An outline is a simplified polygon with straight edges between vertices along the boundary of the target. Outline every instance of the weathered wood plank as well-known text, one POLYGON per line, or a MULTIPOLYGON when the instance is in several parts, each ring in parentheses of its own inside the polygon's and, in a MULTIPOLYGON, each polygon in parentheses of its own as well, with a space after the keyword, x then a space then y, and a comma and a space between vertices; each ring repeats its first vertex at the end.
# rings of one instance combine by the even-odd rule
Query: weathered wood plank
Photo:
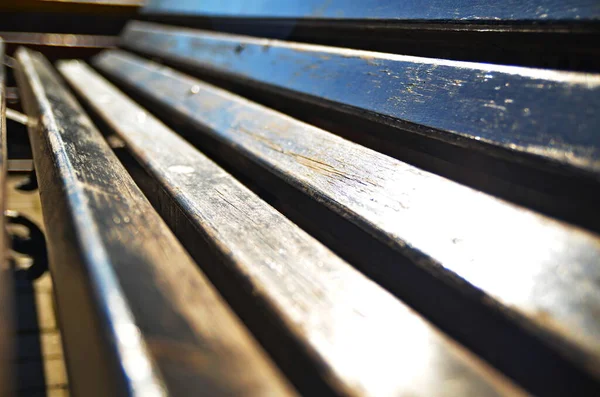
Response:
MULTIPOLYGON (((267 183, 268 194, 276 196, 292 185, 297 196, 306 197, 301 205, 309 209, 308 201, 331 210, 316 216, 314 206, 309 210, 299 205, 295 215, 317 226, 310 231, 319 233, 338 250, 359 263, 363 270, 490 359, 500 360, 504 371, 517 371, 523 361, 519 359, 524 348, 537 365, 526 365, 521 374, 525 382, 543 382, 545 394, 576 383, 568 376, 578 376, 561 367, 563 359, 589 373, 584 376, 600 377, 600 323, 595 314, 600 309, 600 241, 596 235, 510 204, 345 140, 329 133, 170 69, 123 52, 107 51, 94 61, 95 66, 133 92, 154 104, 152 110, 168 110, 169 117, 189 127, 188 138, 198 137, 204 149, 259 185, 267 183), (535 340, 563 358, 545 356, 547 353, 534 349, 535 340), (521 333, 530 336, 525 346, 519 346, 521 333), (436 297, 424 298, 424 290, 436 297), (552 370, 552 380, 543 375, 552 370), (452 295, 444 289, 448 287, 457 294, 452 295), (374 237, 379 245, 369 243, 374 237), (496 313, 491 320, 486 313, 496 313)), ((297 205, 291 193, 278 199, 288 211, 297 205)), ((579 379, 586 387, 599 387, 596 381, 579 379)))
MULTIPOLYGON (((229 35, 143 23, 131 23, 122 37, 122 44, 128 48, 170 62, 187 71, 230 79, 239 85, 273 93, 327 111, 320 125, 329 128, 332 113, 340 127, 335 131, 350 135, 361 143, 380 142, 375 148, 424 168, 521 204, 600 230, 600 218, 593 209, 600 196, 600 137, 596 132, 600 124, 600 78, 597 74, 572 73, 411 57, 229 35), (585 216, 574 210, 574 205, 590 209, 585 216), (448 162, 458 165, 455 170, 448 162)), ((303 111, 302 117, 311 118, 315 112, 311 109, 303 111)), ((267 101, 272 107, 278 100, 267 101)))
POLYGON ((204 1, 200 4, 193 0, 150 0, 141 12, 154 14, 203 15, 214 17, 265 18, 286 18, 295 19, 310 18, 332 20, 384 20, 388 21, 401 20, 432 21, 492 21, 496 22, 511 21, 549 21, 572 20, 600 20, 600 6, 597 2, 586 0, 570 0, 566 1, 548 0, 506 0, 496 3, 486 3, 476 0, 464 0, 449 2, 442 0, 429 1, 425 4, 417 1, 371 0, 350 3, 344 0, 312 0, 283 2, 275 0, 235 0, 225 3, 215 0, 204 1))
MULTIPOLYGON (((402 303, 347 264, 263 201, 149 113, 119 91, 81 62, 73 61, 59 64, 58 68, 67 80, 101 119, 125 141, 126 146, 171 198, 161 203, 172 223, 180 231, 186 218, 195 228, 195 233, 180 233, 192 253, 197 252, 198 236, 203 236, 224 261, 215 267, 226 267, 243 276, 253 299, 264 304, 275 323, 281 324, 284 332, 300 343, 322 370, 324 376, 336 392, 353 395, 489 395, 521 393, 490 369, 480 372, 487 365, 475 362, 469 353, 453 343, 402 303), (184 215, 175 219, 168 203, 171 199, 184 215)), ((235 278, 226 278, 231 284, 235 278)))
POLYGON ((217 0, 202 1, 154 0, 141 10, 141 18, 169 23, 267 37, 405 54, 486 62, 566 68, 599 69, 597 42, 600 35, 597 22, 600 18, 600 6, 593 0, 504 1, 493 3, 483 3, 478 0, 445 1, 441 0, 423 3, 418 1, 370 0, 350 3, 342 0, 312 0, 266 1, 240 0, 224 3, 217 0))
POLYGON ((6 122, 5 72, 4 65, 4 43, 0 38, 0 216, 0 336, 0 395, 10 395, 10 390, 12 386, 13 373, 10 369, 10 360, 13 354, 14 334, 14 322, 11 321, 13 314, 12 308, 13 304, 13 277, 8 258, 8 239, 4 217, 4 212, 6 209, 7 159, 6 122))
POLYGON ((591 172, 596 179, 600 178, 600 138, 594 132, 600 124, 600 115, 593 110, 600 106, 600 75, 571 73, 417 58, 301 44, 178 28, 137 22, 130 24, 122 37, 122 45, 158 57, 182 61, 199 68, 210 69, 315 97, 321 100, 390 118, 439 131, 439 139, 454 140, 466 139, 475 149, 479 143, 486 143, 494 148, 541 157, 584 172, 591 172))
POLYGON ((50 232, 47 237, 71 386, 74 394, 89 396, 138 396, 189 395, 191 390, 201 390, 210 395, 288 395, 293 393, 258 345, 188 255, 125 170, 100 134, 42 55, 22 48, 17 53, 19 86, 28 116, 37 121, 29 126, 46 227, 50 232))

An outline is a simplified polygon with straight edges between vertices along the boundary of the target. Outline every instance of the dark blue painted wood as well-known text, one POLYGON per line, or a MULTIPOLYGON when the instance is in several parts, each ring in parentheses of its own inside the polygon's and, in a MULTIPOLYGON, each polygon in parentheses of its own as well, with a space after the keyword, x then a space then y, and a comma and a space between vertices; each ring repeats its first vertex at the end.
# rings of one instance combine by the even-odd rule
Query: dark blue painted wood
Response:
POLYGON ((436 20, 440 21, 453 20, 464 21, 533 20, 537 21, 598 19, 600 15, 600 3, 594 0, 571 0, 567 1, 555 0, 507 0, 499 1, 475 0, 434 0, 430 1, 408 0, 303 0, 282 1, 278 0, 232 0, 227 2, 216 0, 197 1, 193 0, 151 0, 142 11, 146 13, 167 13, 191 15, 268 18, 293 18, 340 19, 374 19, 397 20, 436 20))
POLYGON ((515 161, 528 160, 555 164, 562 168, 599 179, 600 165, 600 74, 573 73, 403 56, 214 33, 143 23, 131 23, 123 34, 122 43, 127 47, 146 54, 184 64, 188 67, 255 83, 305 96, 326 106, 335 106, 355 114, 374 118, 379 122, 396 126, 400 135, 407 131, 479 150, 515 161))

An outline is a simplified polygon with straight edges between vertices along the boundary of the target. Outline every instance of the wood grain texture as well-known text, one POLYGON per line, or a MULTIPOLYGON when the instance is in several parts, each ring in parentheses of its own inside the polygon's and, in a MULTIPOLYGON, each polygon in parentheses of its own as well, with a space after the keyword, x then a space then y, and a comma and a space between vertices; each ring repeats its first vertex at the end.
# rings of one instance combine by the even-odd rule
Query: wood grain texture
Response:
POLYGON ((496 4, 504 11, 495 16, 494 4, 486 3, 482 6, 469 9, 467 2, 443 2, 444 6, 436 7, 432 2, 418 3, 419 13, 411 12, 405 1, 391 3, 385 10, 368 1, 351 3, 344 2, 333 5, 334 12, 327 18, 299 9, 311 3, 293 0, 269 5, 265 2, 244 1, 240 4, 206 1, 201 4, 177 1, 150 4, 136 17, 145 20, 217 31, 301 42, 425 57, 569 70, 600 71, 599 52, 596 44, 600 38, 597 4, 579 2, 581 7, 565 6, 553 1, 535 5, 519 3, 519 7, 507 6, 506 1, 496 4))
POLYGON ((138 395, 142 396, 185 395, 200 390, 208 395, 293 395, 290 387, 188 255, 135 184, 100 134, 41 54, 22 49, 17 52, 19 67, 18 81, 27 114, 36 121, 29 129, 47 230, 53 231, 47 236, 71 386, 75 395, 97 396, 138 395))
MULTIPOLYGON (((196 230, 196 236, 187 235, 188 241, 206 240, 224 259, 222 265, 241 275, 257 306, 261 303, 282 326, 283 332, 303 345, 334 391, 339 394, 385 396, 390 395, 487 395, 518 394, 522 392, 435 329, 410 309, 350 266, 263 201, 154 117, 81 62, 60 62, 58 68, 75 90, 102 120, 123 139, 128 149, 157 181, 196 230)), ((164 202, 165 213, 172 212, 164 202)))
POLYGON ((556 163, 578 172, 590 173, 595 180, 600 180, 600 139, 594 132, 600 124, 600 115, 594 111, 600 104, 600 75, 562 72, 401 56, 270 40, 136 22, 129 24, 122 37, 122 45, 155 57, 175 60, 235 78, 241 78, 310 96, 333 106, 351 107, 356 112, 378 115, 384 123, 394 123, 415 133, 430 134, 436 138, 482 150, 496 151, 496 155, 511 154, 513 159, 523 155, 556 163))
POLYGON ((404 56, 263 39, 142 23, 131 23, 122 36, 122 45, 139 53, 153 57, 200 78, 207 78, 242 95, 401 160, 518 204, 596 231, 600 231, 600 213, 594 209, 600 197, 600 140, 595 132, 600 124, 600 117, 594 109, 600 106, 600 74, 572 73, 404 56))
POLYGON ((8 259, 8 237, 5 230, 4 212, 6 209, 7 159, 6 122, 5 71, 4 66, 4 43, 0 38, 0 60, 2 60, 0 67, 0 215, 0 259, 0 395, 9 395, 12 384, 13 374, 10 368, 9 361, 13 354, 14 334, 12 316, 13 296, 12 273, 8 259))
MULTIPOLYGON (((382 250, 392 249, 397 255, 394 262, 365 261, 363 270, 389 285, 389 279, 413 289, 415 301, 422 300, 422 291, 414 290, 406 278, 415 266, 459 293, 464 305, 474 304, 498 313, 508 322, 554 351, 592 377, 600 377, 600 323, 596 317, 600 302, 599 268, 600 242, 598 236, 478 192, 373 151, 173 70, 122 52, 107 51, 95 60, 94 65, 124 86, 162 108, 170 110, 170 118, 189 126, 192 130, 189 135, 209 136, 235 154, 228 153, 220 158, 242 157, 288 184, 344 219, 347 227, 362 230, 362 238, 380 241, 382 250), (407 258, 413 265, 403 265, 407 258)), ((449 309, 466 321, 446 321, 447 328, 475 327, 480 319, 442 299, 428 316, 449 309)), ((489 334, 486 348, 498 357, 522 348, 510 345, 511 337, 496 346, 489 334)), ((562 387, 570 383, 563 378, 567 372, 557 371, 551 381, 562 387)), ((590 387, 598 387, 596 381, 582 381, 590 387)), ((337 246, 352 245, 339 240, 337 246)), ((354 252, 358 255, 361 248, 358 244, 354 252)), ((552 371, 552 365, 544 371, 552 371)))

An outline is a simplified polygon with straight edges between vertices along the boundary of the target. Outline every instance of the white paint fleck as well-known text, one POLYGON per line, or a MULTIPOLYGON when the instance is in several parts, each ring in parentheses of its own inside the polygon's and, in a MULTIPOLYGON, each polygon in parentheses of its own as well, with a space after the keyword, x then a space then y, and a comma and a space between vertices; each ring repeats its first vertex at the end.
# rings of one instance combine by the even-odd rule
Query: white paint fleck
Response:
POLYGON ((139 111, 137 114, 137 121, 141 123, 145 122, 147 118, 147 116, 146 112, 142 111, 139 111))
POLYGON ((506 107, 501 105, 496 104, 494 101, 490 101, 489 103, 486 103, 482 106, 492 108, 503 111, 506 111, 506 107))
POLYGON ((167 169, 171 172, 181 174, 188 174, 193 173, 195 172, 194 168, 189 166, 183 165, 173 165, 175 166, 171 166, 167 169))

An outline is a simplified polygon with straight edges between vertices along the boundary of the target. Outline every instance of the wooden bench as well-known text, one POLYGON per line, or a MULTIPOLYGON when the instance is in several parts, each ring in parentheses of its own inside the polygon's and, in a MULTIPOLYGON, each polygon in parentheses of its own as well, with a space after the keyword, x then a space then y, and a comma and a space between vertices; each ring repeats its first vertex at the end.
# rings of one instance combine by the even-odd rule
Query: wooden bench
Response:
POLYGON ((528 1, 512 13, 491 6, 484 10, 469 0, 456 8, 398 7, 385 0, 352 6, 334 2, 263 3, 234 1, 225 9, 212 0, 198 4, 155 0, 144 9, 140 19, 188 25, 184 27, 132 21, 121 35, 119 50, 106 50, 88 62, 62 59, 53 66, 42 54, 21 47, 16 53, 18 85, 24 105, 43 208, 50 257, 72 394, 81 396, 132 395, 417 395, 421 396, 542 395, 597 395, 600 391, 600 214, 596 206, 600 197, 600 74, 580 70, 595 69, 596 46, 588 45, 598 34, 599 7, 571 0, 570 7, 528 1), (546 45, 557 35, 562 37, 552 63, 544 46, 533 57, 525 56, 528 40, 546 45), (389 35, 386 53, 372 52, 374 39, 389 35), (481 57, 472 58, 474 42, 491 39, 481 57), (400 55, 423 33, 424 50, 400 55), (448 37, 448 53, 429 40, 440 40, 448 30, 459 32, 448 37), (272 38, 295 21, 286 39, 309 41, 320 45, 272 38), (496 45, 502 45, 510 55, 486 59, 496 45), (522 65, 551 66, 570 70, 528 68, 522 65), (505 33, 524 42, 507 42, 505 33), (569 50, 576 39, 582 48, 569 50))

